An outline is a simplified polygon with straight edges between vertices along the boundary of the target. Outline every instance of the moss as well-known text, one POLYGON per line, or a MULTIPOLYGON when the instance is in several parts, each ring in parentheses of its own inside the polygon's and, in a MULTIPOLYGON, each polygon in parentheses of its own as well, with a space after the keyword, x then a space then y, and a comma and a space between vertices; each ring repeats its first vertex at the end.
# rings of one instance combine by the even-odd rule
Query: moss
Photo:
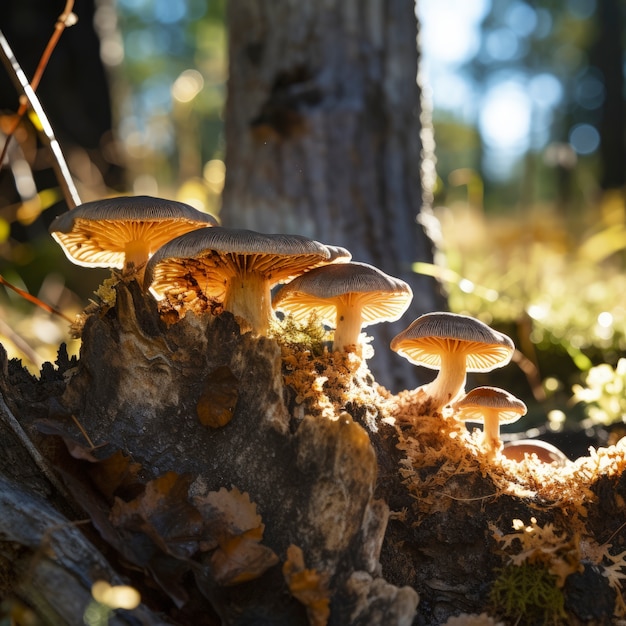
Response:
POLYGON ((316 315, 312 313, 305 323, 296 322, 291 315, 287 315, 281 320, 273 320, 271 324, 270 335, 281 344, 285 345, 296 345, 301 349, 310 351, 313 356, 321 356, 324 352, 325 343, 328 339, 328 334, 324 327, 316 315))
POLYGON ((515 623, 533 625, 533 624, 552 625, 564 624, 567 616, 564 607, 564 596, 562 591, 557 585, 557 577, 552 574, 542 565, 524 563, 520 565, 507 565, 497 571, 498 575, 491 588, 489 598, 494 613, 515 623))

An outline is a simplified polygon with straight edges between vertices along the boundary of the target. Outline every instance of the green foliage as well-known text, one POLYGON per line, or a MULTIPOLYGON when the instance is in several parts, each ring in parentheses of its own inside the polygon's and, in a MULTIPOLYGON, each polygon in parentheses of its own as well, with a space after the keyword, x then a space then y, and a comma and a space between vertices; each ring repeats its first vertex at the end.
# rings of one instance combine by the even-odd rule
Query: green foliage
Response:
POLYGON ((535 624, 552 625, 563 624, 566 617, 564 606, 564 596, 562 590, 557 587, 557 577, 547 571, 545 566, 538 564, 523 563, 518 565, 509 564, 498 570, 498 575, 490 589, 489 600, 495 613, 517 624, 535 624))
MULTIPOLYGON (((606 193, 598 204, 591 205, 574 221, 546 206, 530 207, 525 215, 489 215, 476 204, 469 201, 435 209, 441 226, 441 236, 438 242, 442 254, 435 265, 420 263, 414 266, 415 272, 437 276, 446 285, 451 311, 473 316, 513 337, 518 348, 536 367, 533 389, 543 384, 552 405, 541 408, 542 420, 551 408, 559 408, 570 422, 578 421, 583 417, 581 409, 568 410, 569 390, 590 368, 601 363, 615 364, 619 355, 626 351, 626 254, 626 211, 622 198, 606 193)), ((520 381, 517 393, 532 406, 536 397, 523 396, 529 386, 520 381)), ((501 378, 514 373, 498 373, 502 386, 516 390, 517 382, 501 378)))
POLYGON ((601 364, 590 369, 583 378, 584 386, 578 384, 573 386, 574 400, 584 403, 584 413, 593 424, 609 425, 621 422, 626 422, 626 358, 620 358, 615 368, 608 364, 601 364))

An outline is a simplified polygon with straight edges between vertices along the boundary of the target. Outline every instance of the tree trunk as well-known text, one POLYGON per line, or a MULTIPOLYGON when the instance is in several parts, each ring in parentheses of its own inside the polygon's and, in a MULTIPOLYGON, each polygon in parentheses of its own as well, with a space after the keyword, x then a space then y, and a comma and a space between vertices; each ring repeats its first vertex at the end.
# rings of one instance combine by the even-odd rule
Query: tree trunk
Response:
POLYGON ((591 60, 601 73, 605 94, 602 105, 599 126, 601 140, 600 145, 600 152, 602 168, 601 177, 601 189, 606 190, 614 189, 623 191, 626 184, 626 105, 624 101, 624 75, 622 59, 624 55, 623 36, 623 4, 615 0, 600 0, 597 15, 597 37, 591 51, 591 60))
POLYGON ((228 3, 230 73, 226 111, 226 179, 221 217, 225 225, 261 231, 296 233, 350 249, 354 260, 369 263, 409 283, 415 294, 414 302, 401 322, 374 327, 376 355, 371 366, 378 380, 391 388, 405 388, 417 385, 417 372, 386 349, 391 338, 418 315, 445 306, 433 280, 413 273, 411 265, 417 261, 433 262, 433 244, 424 226, 431 218, 428 207, 429 188, 434 170, 430 126, 416 78, 418 60, 415 3, 409 0, 295 3, 284 0, 233 1, 228 3))

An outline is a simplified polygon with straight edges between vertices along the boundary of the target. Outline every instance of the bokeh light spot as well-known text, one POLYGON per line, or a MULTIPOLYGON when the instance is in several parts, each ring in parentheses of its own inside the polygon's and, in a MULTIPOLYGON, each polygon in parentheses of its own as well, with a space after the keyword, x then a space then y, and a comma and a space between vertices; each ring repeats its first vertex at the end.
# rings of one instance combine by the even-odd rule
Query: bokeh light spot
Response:
POLYGON ((591 154, 596 151, 599 146, 600 140, 600 136, 598 130, 590 124, 578 124, 571 129, 569 136, 569 141, 573 148, 578 154, 585 155, 591 154))

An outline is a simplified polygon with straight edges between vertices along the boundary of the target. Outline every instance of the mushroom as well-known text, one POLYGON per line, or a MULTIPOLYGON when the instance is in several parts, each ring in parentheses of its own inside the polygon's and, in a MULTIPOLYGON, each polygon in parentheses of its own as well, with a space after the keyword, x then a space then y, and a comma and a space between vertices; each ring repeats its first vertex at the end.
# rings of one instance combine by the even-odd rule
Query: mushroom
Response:
POLYGON ((501 454, 510 460, 521 462, 528 456, 535 456, 538 461, 547 464, 554 464, 560 467, 565 466, 569 459, 562 451, 555 446, 547 442, 537 439, 519 439, 521 440, 512 441, 505 443, 501 454))
POLYGON ((359 336, 362 327, 384 321, 396 321, 405 312, 412 298, 412 292, 408 284, 390 276, 373 266, 364 263, 352 262, 344 262, 324 266, 308 271, 282 287, 276 294, 272 302, 273 307, 292 314, 296 321, 304 321, 314 310, 322 321, 335 326, 333 350, 340 351, 359 344, 359 336))
POLYGON ((318 264, 331 259, 331 253, 323 244, 302 236, 282 234, 265 234, 247 230, 216 227, 190 232, 174 239, 163 246, 157 251, 146 266, 144 286, 149 287, 160 297, 192 279, 209 299, 223 301, 223 309, 247 321, 256 333, 266 335, 272 315, 270 289, 276 284, 287 281, 318 264))
POLYGON ((463 391, 467 372, 489 371, 507 364, 513 355, 514 347, 512 340, 507 336, 493 329, 476 319, 463 315, 446 312, 426 313, 418 318, 391 341, 391 348, 415 364, 440 371, 435 380, 421 387, 431 400, 433 410, 439 410, 456 399, 463 391))
POLYGON ((500 438, 500 424, 507 423, 512 423, 520 419, 527 411, 526 404, 505 390, 494 387, 482 386, 473 389, 458 401, 454 403, 452 408, 456 411, 455 417, 462 421, 484 423, 483 444, 488 454, 493 457, 498 453, 502 445, 500 438))
POLYGON ((48 228, 54 239, 60 244, 68 258, 75 264, 92 267, 111 267, 121 269, 126 275, 136 273, 141 281, 144 267, 151 255, 166 242, 188 231, 217 225, 217 221, 213 216, 199 211, 184 203, 148 196, 117 197, 85 203, 55 218, 48 228))

